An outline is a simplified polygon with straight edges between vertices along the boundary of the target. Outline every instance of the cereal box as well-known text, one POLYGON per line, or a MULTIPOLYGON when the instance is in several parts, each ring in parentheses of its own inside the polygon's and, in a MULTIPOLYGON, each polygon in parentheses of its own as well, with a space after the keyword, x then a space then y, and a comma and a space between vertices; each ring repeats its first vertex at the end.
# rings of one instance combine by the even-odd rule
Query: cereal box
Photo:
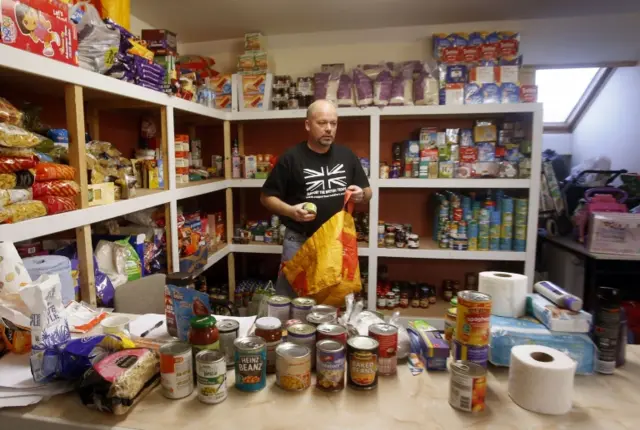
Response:
POLYGON ((76 66, 78 65, 77 50, 77 35, 75 27, 69 20, 68 13, 68 6, 57 0, 0 0, 1 39, 2 43, 14 47, 76 66))

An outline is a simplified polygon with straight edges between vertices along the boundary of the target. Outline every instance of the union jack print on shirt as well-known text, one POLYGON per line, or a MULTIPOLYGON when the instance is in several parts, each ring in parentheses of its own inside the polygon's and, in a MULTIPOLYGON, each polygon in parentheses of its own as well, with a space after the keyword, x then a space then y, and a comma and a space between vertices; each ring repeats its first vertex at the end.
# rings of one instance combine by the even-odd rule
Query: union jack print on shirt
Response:
POLYGON ((329 190, 336 188, 346 187, 346 173, 344 168, 344 164, 338 164, 330 169, 328 166, 323 167, 319 170, 307 169, 308 168, 303 169, 307 193, 319 190, 329 190))

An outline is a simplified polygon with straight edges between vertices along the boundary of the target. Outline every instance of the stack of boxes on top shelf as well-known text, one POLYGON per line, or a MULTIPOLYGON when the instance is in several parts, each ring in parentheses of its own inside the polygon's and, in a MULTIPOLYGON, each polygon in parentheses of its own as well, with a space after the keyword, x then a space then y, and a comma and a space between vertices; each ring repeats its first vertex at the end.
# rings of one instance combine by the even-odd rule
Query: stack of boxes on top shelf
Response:
POLYGON ((146 29, 141 31, 141 38, 146 44, 148 49, 154 53, 154 62, 164 70, 164 75, 159 83, 161 84, 165 92, 169 93, 173 93, 173 89, 176 85, 177 79, 176 63, 178 54, 177 51, 177 35, 167 30, 155 29, 146 29))
POLYGON ((440 84, 439 105, 447 105, 536 102, 538 88, 534 85, 523 85, 521 73, 522 57, 519 53, 520 34, 509 31, 477 32, 468 33, 433 34, 433 57, 438 62, 439 80, 440 84))
POLYGON ((191 156, 189 149, 189 135, 176 135, 175 137, 175 164, 176 184, 185 184, 189 183, 189 160, 191 156))
POLYGON ((268 110, 270 106, 271 93, 273 77, 271 73, 268 73, 268 65, 265 37, 260 33, 247 33, 245 36, 245 52, 238 57, 238 72, 233 78, 233 86, 236 90, 233 98, 234 110, 244 111, 247 110, 268 110))

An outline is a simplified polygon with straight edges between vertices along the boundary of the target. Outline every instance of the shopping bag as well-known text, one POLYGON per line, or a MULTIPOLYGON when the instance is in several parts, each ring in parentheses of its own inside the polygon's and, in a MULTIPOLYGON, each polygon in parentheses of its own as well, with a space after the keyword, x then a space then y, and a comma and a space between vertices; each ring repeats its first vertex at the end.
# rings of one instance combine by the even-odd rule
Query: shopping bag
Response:
POLYGON ((342 305, 347 294, 360 291, 361 285, 358 263, 357 244, 355 224, 352 214, 354 203, 349 201, 352 192, 346 192, 343 210, 337 213, 321 226, 301 247, 291 260, 284 263, 283 272, 291 286, 298 296, 313 297, 319 303, 342 305))

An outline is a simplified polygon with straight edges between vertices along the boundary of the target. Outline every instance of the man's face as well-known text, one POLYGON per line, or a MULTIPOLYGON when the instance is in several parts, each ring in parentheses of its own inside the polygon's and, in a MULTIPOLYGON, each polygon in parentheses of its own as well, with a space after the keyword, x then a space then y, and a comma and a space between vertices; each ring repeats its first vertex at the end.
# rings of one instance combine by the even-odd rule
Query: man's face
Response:
POLYGON ((337 129, 338 118, 335 109, 320 109, 312 114, 311 118, 306 120, 306 130, 308 131, 310 139, 314 142, 324 146, 330 146, 334 141, 337 129))

